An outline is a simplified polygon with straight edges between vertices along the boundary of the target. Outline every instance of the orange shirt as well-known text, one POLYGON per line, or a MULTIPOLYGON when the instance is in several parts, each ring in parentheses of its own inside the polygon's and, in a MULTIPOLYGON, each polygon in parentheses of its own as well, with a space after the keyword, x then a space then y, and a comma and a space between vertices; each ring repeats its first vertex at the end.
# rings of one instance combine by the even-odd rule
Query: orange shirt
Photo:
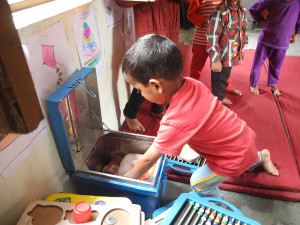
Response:
POLYGON ((255 133, 249 126, 232 111, 219 102, 217 97, 213 96, 208 88, 200 82, 186 76, 183 86, 173 96, 166 112, 161 121, 158 133, 153 145, 158 152, 173 156, 178 156, 185 144, 189 144, 195 151, 205 158, 209 168, 216 173, 223 176, 231 176, 238 175, 248 170, 252 165, 258 161, 257 150, 255 144, 255 133))

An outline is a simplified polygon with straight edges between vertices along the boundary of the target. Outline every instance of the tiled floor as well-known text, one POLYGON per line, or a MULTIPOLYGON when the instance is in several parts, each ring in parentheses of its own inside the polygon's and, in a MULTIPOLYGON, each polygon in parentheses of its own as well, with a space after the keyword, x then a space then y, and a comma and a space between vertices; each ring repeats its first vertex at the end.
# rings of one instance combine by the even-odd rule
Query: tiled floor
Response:
POLYGON ((192 45, 192 41, 195 28, 191 28, 186 30, 184 29, 180 29, 179 38, 179 43, 185 45, 192 45))

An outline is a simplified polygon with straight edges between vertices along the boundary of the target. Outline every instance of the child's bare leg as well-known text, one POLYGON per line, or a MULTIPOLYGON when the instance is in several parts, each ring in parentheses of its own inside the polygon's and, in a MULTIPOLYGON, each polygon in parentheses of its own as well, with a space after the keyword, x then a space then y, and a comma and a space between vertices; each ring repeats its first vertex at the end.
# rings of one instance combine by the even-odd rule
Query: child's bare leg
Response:
POLYGON ((229 90, 227 90, 227 92, 238 96, 242 96, 242 92, 240 90, 233 88, 229 90))
POLYGON ((259 95, 259 91, 258 86, 250 86, 250 89, 251 93, 256 94, 254 95, 259 95))
POLYGON ((129 128, 131 130, 135 132, 144 132, 145 130, 145 129, 141 123, 136 119, 138 118, 132 119, 131 119, 125 116, 126 121, 129 128))
POLYGON ((270 88, 276 96, 280 96, 281 94, 281 93, 276 86, 270 86, 270 88))
POLYGON ((279 176, 279 173, 277 169, 273 163, 272 162, 270 158, 270 154, 269 150, 265 149, 264 148, 261 152, 261 161, 260 165, 263 167, 266 172, 270 174, 275 176, 279 176))
POLYGON ((221 102, 225 105, 231 105, 232 103, 228 98, 224 98, 221 102))

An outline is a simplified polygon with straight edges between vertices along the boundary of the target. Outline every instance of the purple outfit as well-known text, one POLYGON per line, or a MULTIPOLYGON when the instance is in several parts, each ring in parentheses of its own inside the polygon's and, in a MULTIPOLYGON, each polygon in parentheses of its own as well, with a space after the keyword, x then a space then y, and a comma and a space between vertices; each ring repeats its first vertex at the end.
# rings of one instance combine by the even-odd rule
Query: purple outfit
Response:
POLYGON ((260 75, 260 70, 263 63, 268 57, 269 63, 269 68, 267 85, 272 86, 276 86, 279 79, 279 73, 285 57, 286 51, 288 49, 291 37, 293 33, 300 34, 300 0, 260 0, 249 8, 250 13, 256 23, 266 22, 259 36, 257 46, 254 57, 250 75, 250 86, 257 86, 260 75), (268 15, 266 19, 260 14, 266 9, 268 10, 268 15))

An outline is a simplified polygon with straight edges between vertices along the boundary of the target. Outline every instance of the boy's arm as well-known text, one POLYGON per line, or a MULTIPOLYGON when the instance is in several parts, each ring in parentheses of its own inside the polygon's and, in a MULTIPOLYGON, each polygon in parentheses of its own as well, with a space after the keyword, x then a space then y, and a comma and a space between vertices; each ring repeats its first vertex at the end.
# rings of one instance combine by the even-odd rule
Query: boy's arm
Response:
POLYGON ((249 12, 252 17, 257 24, 265 23, 267 21, 265 17, 262 16, 262 12, 266 9, 268 8, 269 4, 272 4, 271 0, 260 0, 249 7, 249 12))
POLYGON ((128 176, 128 178, 138 179, 139 178, 151 168, 163 154, 160 153, 156 151, 155 150, 152 144, 149 149, 144 153, 142 157, 138 159, 137 163, 136 163, 131 171, 128 176))
POLYGON ((211 64, 221 61, 220 50, 219 42, 219 38, 222 33, 222 21, 221 12, 217 10, 214 10, 210 16, 209 19, 209 23, 207 31, 207 51, 210 57, 211 63, 211 64))
POLYGON ((188 10, 187 14, 187 18, 188 18, 190 22, 199 27, 203 27, 202 26, 206 18, 201 14, 199 13, 199 9, 201 5, 202 1, 203 0, 191 0, 188 10))

